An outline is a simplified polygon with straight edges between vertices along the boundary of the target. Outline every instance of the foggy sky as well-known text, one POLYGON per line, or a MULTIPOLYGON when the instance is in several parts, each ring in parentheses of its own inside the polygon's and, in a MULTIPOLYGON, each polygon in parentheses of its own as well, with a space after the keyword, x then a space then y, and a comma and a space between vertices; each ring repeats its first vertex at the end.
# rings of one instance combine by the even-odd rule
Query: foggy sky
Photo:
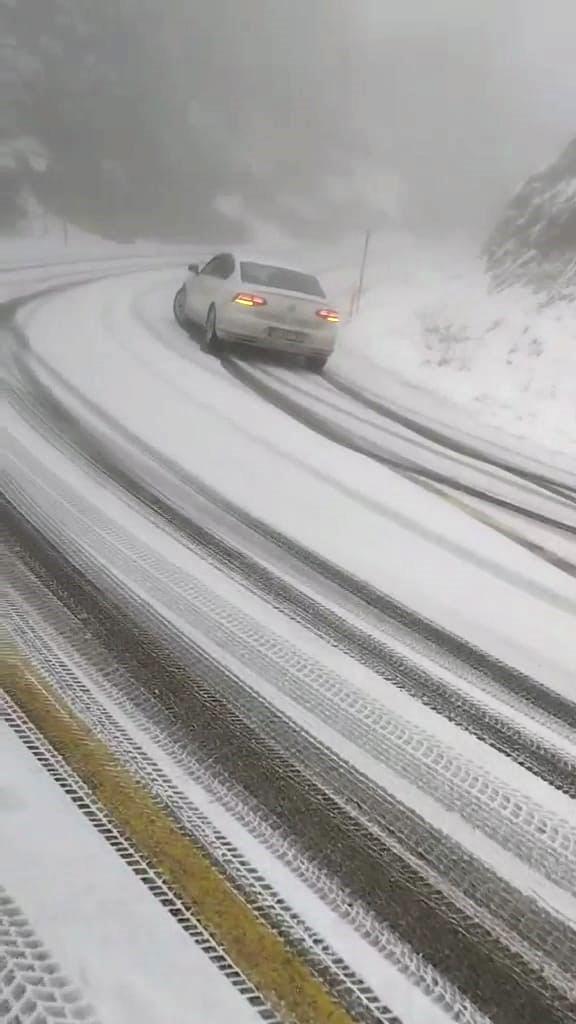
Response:
POLYGON ((363 187, 386 208, 399 203, 399 216, 422 228, 483 232, 501 205, 522 179, 556 156, 576 131, 576 0, 276 0, 212 0, 208 3, 173 0, 162 9, 189 28, 178 44, 166 24, 166 45, 179 51, 187 66, 175 60, 177 89, 191 92, 191 129, 200 121, 229 165, 230 192, 265 192, 270 183, 292 203, 339 189, 363 187))
POLYGON ((483 239, 509 195, 526 177, 554 159, 576 131, 576 0, 98 0, 0 0, 10 15, 5 37, 16 53, 14 100, 9 133, 37 137, 52 155, 52 170, 42 196, 63 214, 95 225, 126 222, 126 231, 213 231, 219 199, 249 217, 270 218, 298 231, 356 230, 394 222, 420 232, 463 233, 483 239))

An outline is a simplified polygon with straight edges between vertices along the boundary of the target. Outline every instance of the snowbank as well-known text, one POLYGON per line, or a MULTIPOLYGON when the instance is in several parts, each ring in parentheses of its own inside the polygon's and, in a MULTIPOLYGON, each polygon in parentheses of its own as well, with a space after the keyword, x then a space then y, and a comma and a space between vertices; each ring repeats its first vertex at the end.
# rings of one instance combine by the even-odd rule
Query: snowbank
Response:
POLYGON ((0 236, 0 304, 55 287, 70 285, 108 274, 129 273, 134 270, 175 265, 185 266, 192 259, 200 259, 207 253, 191 243, 178 245, 156 242, 116 243, 69 227, 66 233, 61 228, 56 232, 50 230, 43 236, 22 235, 0 236))
POLYGON ((502 433, 509 445, 548 452, 553 459, 576 456, 576 304, 560 303, 544 307, 538 298, 522 288, 490 295, 481 265, 466 259, 457 271, 449 263, 446 252, 430 253, 427 266, 419 259, 412 272, 389 264, 373 268, 361 313, 342 330, 340 351, 333 363, 334 369, 376 389, 396 389, 396 400, 404 386, 402 404, 412 404, 415 413, 422 412, 423 390, 426 405, 432 410, 436 398, 436 414, 446 422, 455 421, 477 436, 502 433))
POLYGON ((134 256, 159 256, 179 254, 184 258, 191 249, 196 252, 199 246, 191 244, 187 246, 145 241, 130 243, 119 243, 82 232, 70 225, 65 227, 61 225, 55 230, 51 224, 45 234, 0 235, 0 268, 12 270, 42 263, 46 265, 59 265, 94 259, 130 258, 134 256))

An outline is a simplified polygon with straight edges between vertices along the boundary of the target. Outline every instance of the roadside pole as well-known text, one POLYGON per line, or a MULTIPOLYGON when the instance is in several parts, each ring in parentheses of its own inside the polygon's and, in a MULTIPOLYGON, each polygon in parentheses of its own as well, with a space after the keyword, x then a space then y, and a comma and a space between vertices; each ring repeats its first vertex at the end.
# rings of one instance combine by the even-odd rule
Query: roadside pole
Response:
POLYGON ((359 312, 363 293, 369 246, 371 237, 371 231, 369 228, 366 232, 362 261, 361 265, 359 281, 356 298, 356 315, 359 312))

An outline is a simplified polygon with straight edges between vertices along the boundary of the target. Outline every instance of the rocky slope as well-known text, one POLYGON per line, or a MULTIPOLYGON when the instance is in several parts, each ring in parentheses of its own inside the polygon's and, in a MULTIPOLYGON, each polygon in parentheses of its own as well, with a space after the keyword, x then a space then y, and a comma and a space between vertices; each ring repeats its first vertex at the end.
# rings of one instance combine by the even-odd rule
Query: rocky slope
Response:
POLYGON ((576 299, 576 137, 557 160, 543 171, 530 178, 513 197, 488 241, 485 252, 487 269, 494 286, 499 289, 514 285, 528 286, 548 301, 576 299))

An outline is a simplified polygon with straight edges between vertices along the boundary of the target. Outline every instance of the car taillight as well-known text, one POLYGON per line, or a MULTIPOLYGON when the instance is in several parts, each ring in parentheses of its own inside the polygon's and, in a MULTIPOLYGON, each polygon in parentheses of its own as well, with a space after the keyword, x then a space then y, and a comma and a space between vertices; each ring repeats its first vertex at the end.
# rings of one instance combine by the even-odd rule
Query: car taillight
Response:
POLYGON ((247 293, 239 293, 234 297, 233 301, 238 304, 249 307, 261 307, 267 305, 267 300, 261 296, 247 293))
POLYGON ((330 309, 321 309, 316 311, 316 316, 320 318, 326 322, 333 323, 340 323, 340 318, 339 314, 335 311, 330 309))

